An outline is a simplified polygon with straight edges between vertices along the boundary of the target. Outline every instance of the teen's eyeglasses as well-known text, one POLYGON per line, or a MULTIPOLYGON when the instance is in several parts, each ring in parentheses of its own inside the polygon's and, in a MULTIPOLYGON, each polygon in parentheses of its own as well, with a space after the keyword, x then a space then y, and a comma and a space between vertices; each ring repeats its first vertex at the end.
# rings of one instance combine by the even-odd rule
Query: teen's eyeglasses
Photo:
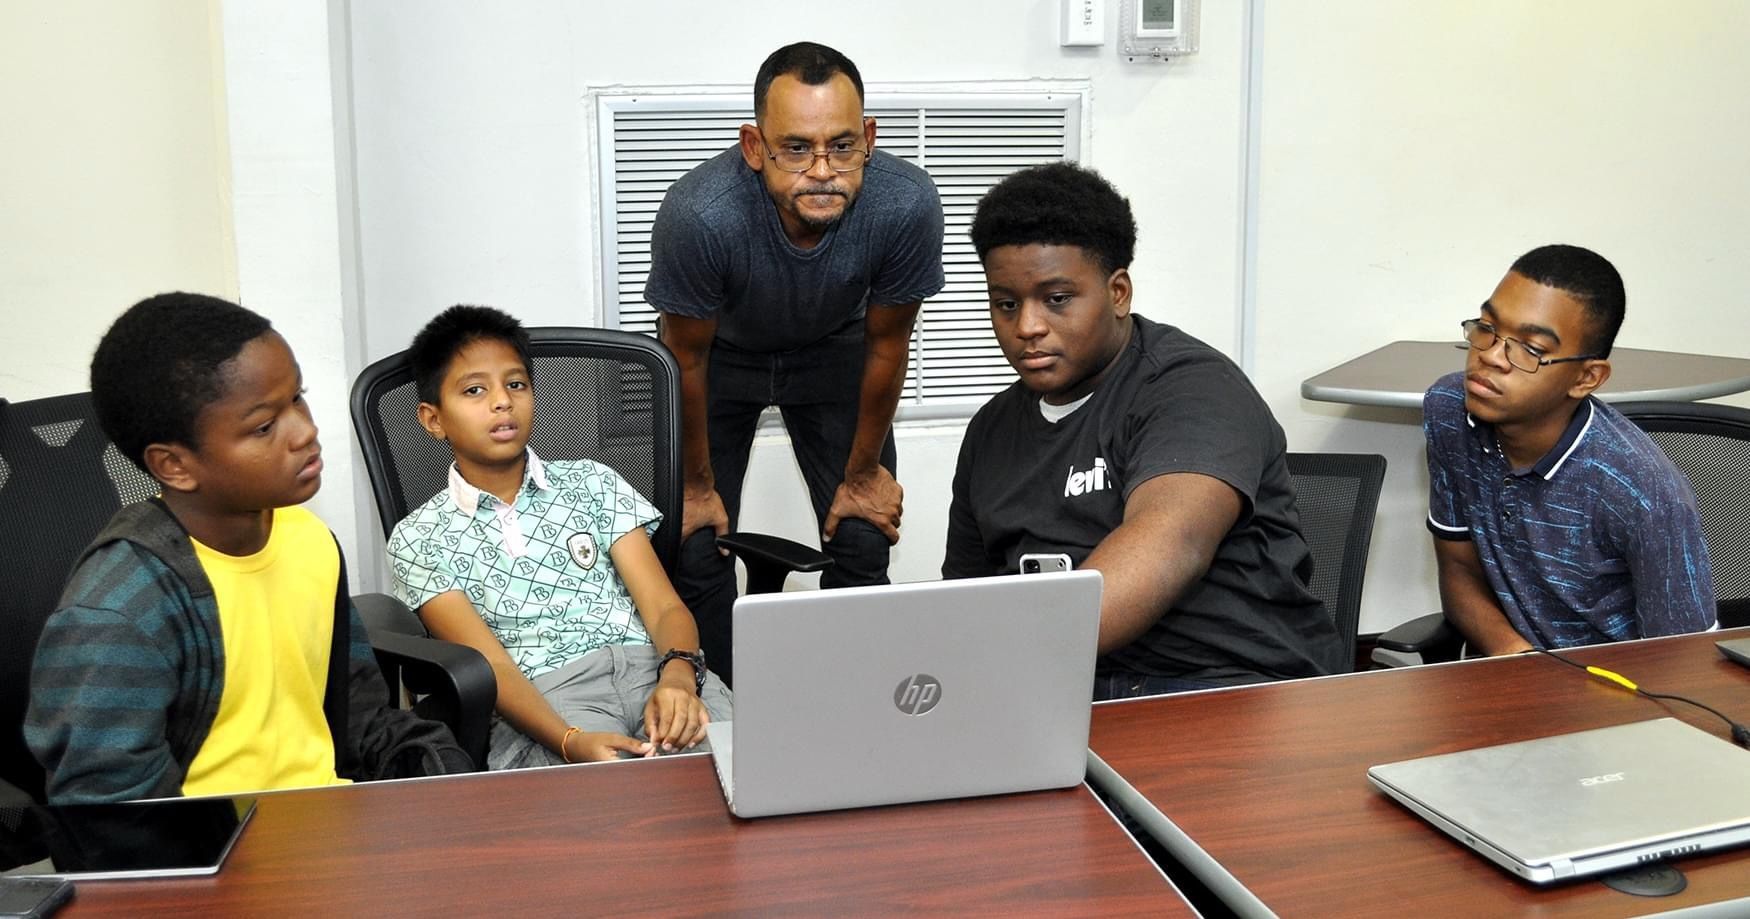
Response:
POLYGON ((1479 319, 1470 319, 1460 323, 1467 342, 1456 347, 1487 351, 1493 349, 1498 341, 1504 343, 1506 359, 1512 367, 1527 373, 1536 373, 1541 367, 1546 365, 1603 358, 1603 355, 1593 354, 1554 358, 1545 357, 1542 349, 1499 333, 1494 325, 1479 319))

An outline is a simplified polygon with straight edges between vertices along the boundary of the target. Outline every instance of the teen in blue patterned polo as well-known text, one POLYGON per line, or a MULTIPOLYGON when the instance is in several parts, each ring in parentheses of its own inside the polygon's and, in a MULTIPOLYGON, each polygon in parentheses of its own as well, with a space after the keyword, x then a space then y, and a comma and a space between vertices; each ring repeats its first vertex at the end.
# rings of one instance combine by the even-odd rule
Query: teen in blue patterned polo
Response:
POLYGON ((675 594, 649 540, 662 515, 612 469, 587 460, 542 462, 527 447, 533 410, 527 334, 513 317, 486 307, 455 306, 439 315, 418 334, 409 350, 422 424, 430 435, 449 444, 455 459, 446 488, 395 526, 388 545, 395 594, 418 612, 432 635, 479 649, 491 665, 498 682, 497 712, 487 760, 491 769, 617 758, 694 747, 703 740, 707 721, 731 717, 730 697, 719 680, 706 672, 692 615, 675 594))
POLYGON ((1707 630, 1717 623, 1711 571, 1691 486, 1646 433, 1591 394, 1610 377, 1609 355, 1626 301, 1620 276, 1607 260, 1584 248, 1553 244, 1522 255, 1464 330, 1469 347, 1465 371, 1440 378, 1424 397, 1424 422, 1431 482, 1429 528, 1434 534, 1443 611, 1478 653, 1500 654, 1707 630))

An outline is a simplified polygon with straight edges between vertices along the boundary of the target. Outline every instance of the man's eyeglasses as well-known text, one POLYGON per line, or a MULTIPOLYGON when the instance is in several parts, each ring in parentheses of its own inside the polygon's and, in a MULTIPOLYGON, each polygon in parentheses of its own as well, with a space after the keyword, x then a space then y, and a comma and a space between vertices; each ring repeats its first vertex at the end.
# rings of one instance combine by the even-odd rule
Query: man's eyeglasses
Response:
POLYGON ((1457 346, 1486 352, 1492 349, 1498 341, 1504 342, 1506 359, 1512 367, 1527 373, 1535 373, 1545 365, 1602 358, 1603 355, 1592 354, 1555 358, 1545 357, 1543 349, 1501 334, 1492 324, 1479 319, 1470 319, 1460 323, 1467 342, 1457 346))
POLYGON ((781 170, 792 173, 803 173, 812 169, 817 159, 824 157, 832 170, 838 173, 854 172, 864 167, 870 155, 867 149, 856 146, 850 141, 832 142, 825 151, 816 151, 810 145, 799 143, 781 143, 775 150, 767 143, 768 157, 781 170))

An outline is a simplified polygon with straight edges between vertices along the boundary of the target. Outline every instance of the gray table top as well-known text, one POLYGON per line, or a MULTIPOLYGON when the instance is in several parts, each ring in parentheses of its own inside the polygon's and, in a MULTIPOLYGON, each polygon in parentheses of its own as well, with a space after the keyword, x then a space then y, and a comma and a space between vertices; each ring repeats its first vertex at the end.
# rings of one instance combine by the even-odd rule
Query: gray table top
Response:
MULTIPOLYGON (((1313 401, 1420 409, 1425 391, 1439 376, 1462 369, 1464 359, 1457 342, 1396 341, 1302 381, 1302 397, 1313 401)), ((1617 347, 1611 353, 1612 376, 1597 394, 1606 402, 1659 400, 1691 401, 1750 391, 1750 359, 1617 347)))

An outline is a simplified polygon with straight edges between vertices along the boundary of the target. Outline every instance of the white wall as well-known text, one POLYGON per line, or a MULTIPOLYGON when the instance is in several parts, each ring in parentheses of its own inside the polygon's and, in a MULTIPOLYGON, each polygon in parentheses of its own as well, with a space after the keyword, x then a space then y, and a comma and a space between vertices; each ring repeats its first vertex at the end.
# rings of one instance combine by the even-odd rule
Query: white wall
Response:
MULTIPOLYGON (((1750 353, 1750 324, 1739 316, 1750 275, 1750 58, 1750 6, 1733 0, 1699 0, 1662 6, 1625 2, 1524 2, 1402 3, 1391 0, 1269 2, 1263 28, 1255 381, 1282 421, 1294 450, 1381 451, 1390 462, 1371 559, 1361 631, 1375 631, 1437 607, 1431 545, 1424 527, 1427 479, 1417 412, 1345 408, 1299 400, 1300 380, 1391 340, 1456 338, 1456 323, 1471 315, 1519 253, 1549 241, 1583 244, 1611 258, 1624 275, 1630 301, 1619 345, 1743 356, 1750 353)), ((1450 368, 1430 368, 1430 377, 1462 366, 1456 350, 1450 368)))
MULTIPOLYGON (((821 6, 821 27, 803 30, 785 3, 652 2, 606 15, 588 3, 294 3, 226 3, 222 51, 212 2, 81 2, 0 7, 0 214, 0 306, 6 319, 0 395, 20 399, 83 388, 90 347, 113 316, 138 297, 173 286, 240 295, 287 330, 311 378, 331 463, 319 507, 355 557, 374 555, 377 527, 345 463, 345 388, 362 361, 398 349, 435 310, 460 300, 496 303, 537 324, 596 322, 584 88, 610 84, 744 84, 771 47, 807 36, 845 49, 872 82, 1091 79, 1092 161, 1133 198, 1142 232, 1136 272, 1144 312, 1184 326, 1232 354, 1251 351, 1253 375, 1298 450, 1375 450, 1390 458, 1362 624, 1370 632, 1435 606, 1416 415, 1302 402, 1300 380, 1390 339, 1445 337, 1522 249, 1557 239, 1593 245, 1622 267, 1631 294, 1623 345, 1750 355, 1750 327, 1736 309, 1750 276, 1750 59, 1737 51, 1750 36, 1750 7, 1732 0, 1690 0, 1670 11, 1617 0, 1403 4, 1384 0, 1257 0, 1259 99, 1250 339, 1237 340, 1246 87, 1244 3, 1205 0, 1201 53, 1165 68, 1119 65, 1114 48, 1058 49, 1054 1, 821 6), (354 122, 359 200, 351 200, 354 122)), ((909 514, 894 573, 903 581, 935 576, 958 427, 920 424, 899 432, 909 514)), ((813 527, 784 444, 762 441, 748 487, 748 525, 804 537, 813 527)))
POLYGON ((125 307, 158 291, 193 290, 239 300, 272 320, 299 356, 326 448, 325 487, 312 503, 355 557, 355 483, 345 395, 362 349, 345 308, 342 274, 349 263, 351 201, 341 203, 347 158, 338 148, 329 54, 331 17, 325 5, 293 2, 220 4, 215 0, 80 0, 57 3, 10 3, 0 7, 0 216, 0 294, 5 346, 0 365, 0 397, 17 400, 88 389, 88 361, 99 337, 125 307))
MULTIPOLYGON (((1097 49, 1060 49, 1055 0, 947 4, 912 0, 877 5, 819 4, 799 15, 794 4, 763 1, 735 5, 670 1, 616 7, 611 15, 588 3, 422 3, 416 16, 391 3, 356 3, 352 9, 353 85, 356 120, 366 348, 372 358, 400 349, 431 314, 454 302, 485 302, 513 311, 529 324, 594 324, 601 314, 592 262, 585 90, 608 84, 749 84, 762 58, 783 43, 806 38, 835 46, 853 58, 869 83, 1092 78, 1092 143, 1084 156, 1132 198, 1142 229, 1135 272, 1142 310, 1233 350, 1237 315, 1241 101, 1240 5, 1205 4, 1202 54, 1167 67, 1120 64, 1112 43, 1097 49)), ((959 425, 908 425, 899 432, 900 479, 907 491, 906 525, 893 562, 896 581, 938 578, 959 425)), ((801 538, 814 536, 806 494, 782 438, 761 438, 748 481, 744 526, 801 538)))
POLYGON ((229 199, 229 172, 220 44, 213 2, 140 4, 121 0, 70 0, 56 3, 0 4, 0 328, 0 397, 16 401, 88 389, 88 364, 98 339, 120 311, 145 296, 176 288, 235 298, 237 283, 229 199))
MULTIPOLYGON (((223 19, 235 218, 242 303, 270 318, 298 357, 308 392, 307 399, 321 431, 325 467, 321 492, 308 504, 338 535, 347 554, 355 591, 378 584, 374 547, 362 549, 357 537, 361 483, 355 476, 356 454, 348 413, 349 382, 362 366, 358 321, 349 301, 355 296, 352 229, 354 205, 347 197, 350 164, 344 92, 337 95, 333 46, 344 47, 344 34, 334 35, 334 26, 345 21, 344 2, 257 1, 225 3, 223 19)), ((344 66, 338 80, 344 89, 344 66)))

